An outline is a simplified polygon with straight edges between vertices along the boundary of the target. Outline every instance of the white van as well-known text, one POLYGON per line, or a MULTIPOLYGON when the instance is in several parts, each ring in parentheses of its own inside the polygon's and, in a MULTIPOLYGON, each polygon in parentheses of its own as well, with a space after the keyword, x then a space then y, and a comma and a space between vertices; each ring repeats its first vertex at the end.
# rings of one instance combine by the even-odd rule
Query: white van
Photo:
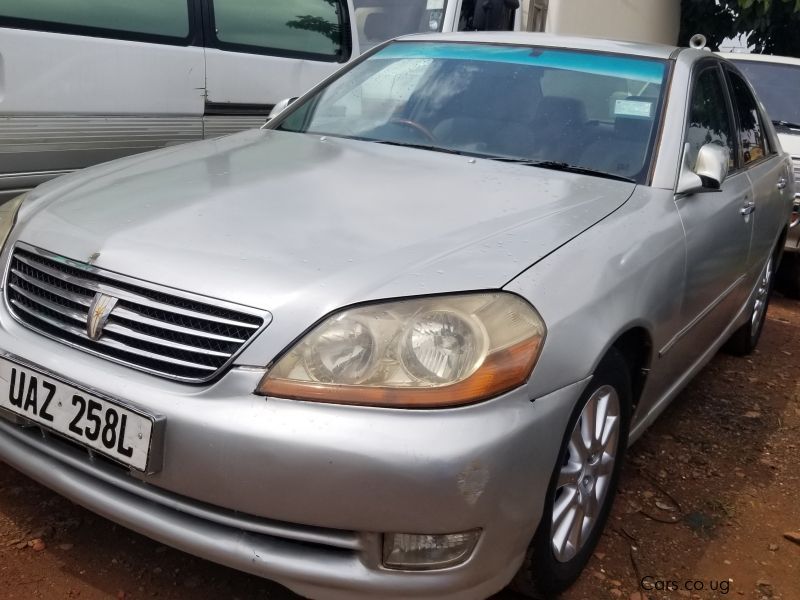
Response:
POLYGON ((519 0, 1 0, 0 5, 0 202, 55 176, 104 161, 165 146, 217 136, 263 124, 273 105, 281 99, 299 95, 366 49, 397 35, 422 31, 521 28, 519 0))

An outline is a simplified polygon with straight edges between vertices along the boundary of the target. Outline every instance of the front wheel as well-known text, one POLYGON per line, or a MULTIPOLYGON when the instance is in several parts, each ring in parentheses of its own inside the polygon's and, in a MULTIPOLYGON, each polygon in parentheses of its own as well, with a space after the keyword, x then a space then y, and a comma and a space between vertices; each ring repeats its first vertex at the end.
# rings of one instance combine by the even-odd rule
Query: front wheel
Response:
POLYGON ((565 589, 577 579, 597 544, 612 505, 623 456, 627 443, 631 398, 630 376, 626 361, 613 349, 601 363, 571 416, 548 491, 542 519, 521 567, 511 585, 515 590, 529 597, 550 597, 565 589))

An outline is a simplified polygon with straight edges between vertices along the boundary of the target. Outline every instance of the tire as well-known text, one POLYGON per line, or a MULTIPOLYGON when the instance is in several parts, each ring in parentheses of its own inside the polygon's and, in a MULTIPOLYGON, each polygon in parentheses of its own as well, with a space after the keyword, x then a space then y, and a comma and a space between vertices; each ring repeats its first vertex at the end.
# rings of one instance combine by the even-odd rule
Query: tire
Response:
POLYGON ((513 590, 529 598, 550 598, 567 588, 578 578, 594 550, 601 535, 612 505, 627 444, 631 405, 631 381, 628 366, 620 353, 612 349, 598 367, 571 415, 559 453, 559 459, 551 477, 541 521, 527 552, 524 562, 510 585, 513 590), (597 445, 589 450, 589 457, 583 457, 576 449, 576 444, 587 439, 582 429, 589 421, 603 424, 603 433, 611 433, 605 446, 597 445), (581 536, 577 538, 576 517, 588 508, 594 518, 578 517, 582 522, 581 536), (591 404, 598 408, 606 406, 606 419, 592 417, 591 404), (560 518, 560 523, 554 524, 554 515, 560 518), (613 422, 608 419, 616 412, 616 418, 613 422))
POLYGON ((795 253, 790 253, 786 252, 783 256, 781 263, 776 276, 775 283, 776 288, 787 297, 793 299, 800 299, 800 257, 795 253))
POLYGON ((747 322, 734 332, 724 347, 725 352, 737 356, 746 356, 752 353, 756 348, 763 329, 775 279, 775 255, 772 254, 763 268, 759 278, 757 290, 751 306, 747 322))

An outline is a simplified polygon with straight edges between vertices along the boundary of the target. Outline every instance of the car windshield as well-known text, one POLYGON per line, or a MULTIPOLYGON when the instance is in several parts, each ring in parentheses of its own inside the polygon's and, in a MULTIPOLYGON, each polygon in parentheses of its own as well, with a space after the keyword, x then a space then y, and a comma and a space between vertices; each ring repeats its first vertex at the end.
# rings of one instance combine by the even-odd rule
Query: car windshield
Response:
POLYGON ((798 98, 800 94, 800 66, 751 61, 743 60, 737 60, 736 64, 751 82, 771 119, 775 121, 781 121, 794 124, 800 124, 800 102, 798 98))
POLYGON ((474 43, 432 42, 395 42, 363 61, 290 110, 270 127, 281 130, 358 139, 505 160, 582 168, 642 182, 646 177, 663 99, 666 63, 660 60, 562 49, 474 43))
POLYGON ((355 15, 360 49, 363 52, 382 42, 402 35, 425 32, 440 32, 442 29, 447 0, 354 0, 355 15))

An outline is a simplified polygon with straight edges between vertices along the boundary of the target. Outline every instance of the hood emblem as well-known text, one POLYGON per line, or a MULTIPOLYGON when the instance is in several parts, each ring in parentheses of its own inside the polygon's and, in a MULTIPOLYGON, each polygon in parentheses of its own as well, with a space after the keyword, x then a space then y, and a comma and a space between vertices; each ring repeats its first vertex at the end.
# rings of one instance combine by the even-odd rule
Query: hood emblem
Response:
POLYGON ((88 337, 92 340, 97 340, 102 336, 104 327, 108 319, 118 300, 117 298, 98 292, 95 295, 91 303, 88 314, 86 329, 88 337))

